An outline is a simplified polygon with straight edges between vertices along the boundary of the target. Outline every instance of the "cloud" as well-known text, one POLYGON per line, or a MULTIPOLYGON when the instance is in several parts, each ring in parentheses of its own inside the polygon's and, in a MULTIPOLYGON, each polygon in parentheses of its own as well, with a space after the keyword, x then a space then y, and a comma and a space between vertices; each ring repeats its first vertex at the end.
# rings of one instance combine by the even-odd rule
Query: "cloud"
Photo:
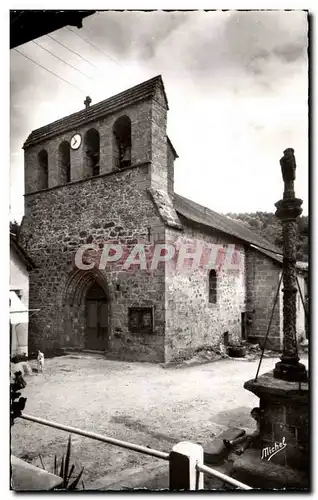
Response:
POLYGON ((306 51, 307 47, 307 44, 301 45, 294 44, 290 43, 285 45, 281 47, 278 47, 273 50, 274 54, 278 56, 280 58, 288 63, 290 62, 294 62, 300 59, 304 60, 305 58, 306 51))
POLYGON ((134 12, 126 11, 122 12, 108 11, 86 19, 84 21, 84 26, 85 30, 96 42, 112 52, 116 57, 120 56, 125 59, 132 57, 140 57, 146 59, 155 57, 156 47, 168 37, 171 32, 179 28, 186 20, 189 16, 189 13, 173 13, 157 11, 158 12, 134 12))

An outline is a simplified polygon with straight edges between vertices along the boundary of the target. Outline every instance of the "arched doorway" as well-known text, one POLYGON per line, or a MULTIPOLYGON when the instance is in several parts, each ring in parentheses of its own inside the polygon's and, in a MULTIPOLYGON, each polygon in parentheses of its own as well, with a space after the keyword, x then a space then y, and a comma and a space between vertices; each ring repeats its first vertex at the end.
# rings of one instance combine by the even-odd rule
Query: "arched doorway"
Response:
POLYGON ((86 313, 85 348, 95 350, 108 350, 109 330, 109 304, 105 293, 101 286, 97 282, 93 282, 87 292, 85 301, 86 313))

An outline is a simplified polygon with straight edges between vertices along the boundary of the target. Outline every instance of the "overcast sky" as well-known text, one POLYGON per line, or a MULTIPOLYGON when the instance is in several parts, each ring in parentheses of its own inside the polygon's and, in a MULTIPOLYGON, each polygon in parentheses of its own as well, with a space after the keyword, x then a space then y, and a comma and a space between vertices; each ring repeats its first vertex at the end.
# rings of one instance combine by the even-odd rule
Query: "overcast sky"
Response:
POLYGON ((274 203, 282 197, 283 185, 279 162, 285 148, 294 147, 297 164, 296 195, 304 200, 304 214, 308 214, 308 107, 307 14, 301 11, 243 12, 183 12, 101 12, 83 20, 82 30, 64 28, 50 35, 83 57, 76 55, 46 36, 34 41, 82 72, 85 76, 58 60, 31 41, 17 49, 80 89, 73 88, 11 49, 11 217, 20 220, 23 214, 24 172, 22 144, 32 130, 83 108, 83 101, 86 95, 90 95, 94 104, 158 74, 162 75, 169 103, 168 122, 168 134, 179 155, 179 159, 175 162, 175 192, 222 213, 235 212, 275 211, 274 203))

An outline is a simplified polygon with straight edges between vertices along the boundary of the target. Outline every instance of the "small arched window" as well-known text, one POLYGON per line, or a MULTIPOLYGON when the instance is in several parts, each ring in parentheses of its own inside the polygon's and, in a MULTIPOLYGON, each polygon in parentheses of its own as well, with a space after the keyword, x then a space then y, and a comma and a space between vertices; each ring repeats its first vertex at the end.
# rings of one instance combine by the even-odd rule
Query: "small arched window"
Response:
POLYGON ((88 177, 95 176, 100 174, 100 137, 98 131, 95 129, 91 129, 86 132, 84 139, 84 149, 86 157, 86 172, 88 177))
POLYGON ((68 141, 64 141, 59 145, 58 157, 60 173, 60 180, 61 184, 69 183, 71 180, 71 176, 70 153, 70 144, 68 141))
POLYGON ((125 115, 118 118, 115 122, 113 128, 113 164, 114 168, 123 168, 131 166, 131 119, 125 115))
POLYGON ((44 149, 39 152, 38 156, 39 170, 39 190, 48 188, 48 155, 47 151, 44 149))
POLYGON ((217 275, 215 270, 213 269, 211 269, 209 275, 209 303, 212 303, 216 304, 217 300, 217 275))

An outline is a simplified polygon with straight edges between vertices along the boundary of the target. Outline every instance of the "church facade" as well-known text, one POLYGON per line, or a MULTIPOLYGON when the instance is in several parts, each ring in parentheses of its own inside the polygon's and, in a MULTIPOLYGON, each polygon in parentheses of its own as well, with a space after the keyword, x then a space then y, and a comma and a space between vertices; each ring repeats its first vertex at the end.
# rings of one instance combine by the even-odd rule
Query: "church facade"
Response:
MULTIPOLYGON (((25 211, 21 231, 21 242, 35 264, 30 273, 29 307, 40 310, 29 319, 29 351, 68 348, 104 351, 110 358, 156 362, 167 362, 191 355, 198 349, 246 340, 263 342, 282 270, 280 250, 243 225, 174 193, 174 162, 178 156, 166 132, 168 103, 162 79, 158 76, 95 105, 87 97, 84 109, 32 132, 24 143, 25 161, 25 211), (196 266, 192 266, 198 248, 203 248, 196 266), (216 259, 208 256, 217 248, 216 259), (180 259, 189 266, 179 266, 180 259), (117 250, 121 257, 114 258, 117 250)), ((282 346, 282 294, 279 292, 267 346, 279 350, 282 346)), ((306 329, 300 316, 298 332, 301 336, 306 329)))

